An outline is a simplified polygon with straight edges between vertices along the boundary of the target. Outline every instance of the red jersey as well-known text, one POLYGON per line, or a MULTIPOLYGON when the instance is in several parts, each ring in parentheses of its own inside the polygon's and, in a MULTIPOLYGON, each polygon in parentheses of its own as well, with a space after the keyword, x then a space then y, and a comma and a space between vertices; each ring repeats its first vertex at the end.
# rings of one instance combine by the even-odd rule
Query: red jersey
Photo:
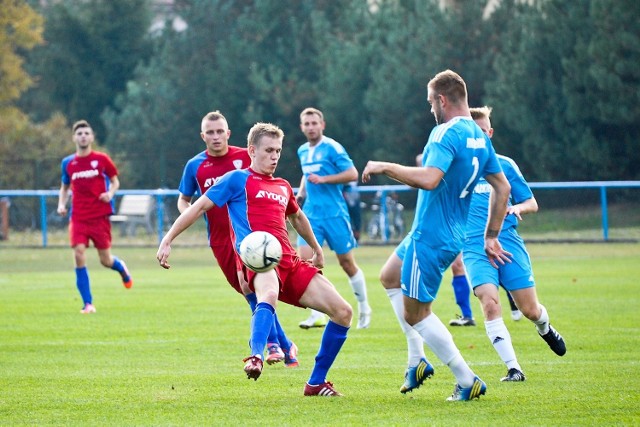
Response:
POLYGON ((92 151, 88 156, 80 157, 75 154, 69 155, 62 160, 62 184, 69 185, 72 193, 71 212, 71 220, 78 221, 104 216, 108 216, 114 213, 113 201, 105 203, 99 200, 99 195, 109 190, 110 179, 118 175, 118 170, 109 156, 101 152, 92 151))

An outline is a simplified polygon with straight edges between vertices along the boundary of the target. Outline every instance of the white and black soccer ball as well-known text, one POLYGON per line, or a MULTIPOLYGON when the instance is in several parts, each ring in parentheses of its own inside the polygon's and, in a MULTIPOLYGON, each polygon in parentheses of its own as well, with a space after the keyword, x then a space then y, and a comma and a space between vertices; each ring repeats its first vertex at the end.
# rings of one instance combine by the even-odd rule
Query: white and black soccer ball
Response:
POLYGON ((255 231, 246 236, 241 243, 240 248, 240 257, 245 266, 255 272, 266 272, 276 267, 280 261, 282 254, 282 248, 280 242, 270 233, 262 231, 255 231))

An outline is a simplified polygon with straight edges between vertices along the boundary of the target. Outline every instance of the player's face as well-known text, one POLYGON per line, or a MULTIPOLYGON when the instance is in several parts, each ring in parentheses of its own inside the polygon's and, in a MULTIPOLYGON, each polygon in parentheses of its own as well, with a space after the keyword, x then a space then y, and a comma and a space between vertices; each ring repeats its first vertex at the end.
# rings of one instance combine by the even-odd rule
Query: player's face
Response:
POLYGON ((492 137, 493 133, 493 128, 492 130, 490 119, 486 117, 482 117, 474 120, 485 134, 490 138, 492 137))
POLYGON ((308 140, 312 145, 319 142, 323 136, 323 132, 325 128, 325 122, 316 114, 306 114, 301 117, 301 122, 300 127, 302 131, 308 140))
POLYGON ((282 138, 276 138, 268 136, 263 136, 260 140, 257 145, 250 145, 248 148, 249 154, 252 159, 252 162, 251 166, 254 171, 266 175, 272 175, 274 174, 280 158, 283 144, 282 138))
POLYGON ((73 140, 76 145, 78 149, 86 149, 90 147, 94 140, 94 135, 92 129, 89 127, 80 127, 76 129, 73 135, 73 140))
POLYGON ((445 123, 444 114, 442 103, 442 95, 435 94, 429 87, 428 92, 428 101, 431 106, 431 112, 434 116, 437 124, 445 123))
POLYGON ((231 132, 226 121, 221 119, 216 120, 203 120, 201 127, 201 137, 206 145, 208 154, 215 157, 224 156, 228 151, 228 142, 231 132))

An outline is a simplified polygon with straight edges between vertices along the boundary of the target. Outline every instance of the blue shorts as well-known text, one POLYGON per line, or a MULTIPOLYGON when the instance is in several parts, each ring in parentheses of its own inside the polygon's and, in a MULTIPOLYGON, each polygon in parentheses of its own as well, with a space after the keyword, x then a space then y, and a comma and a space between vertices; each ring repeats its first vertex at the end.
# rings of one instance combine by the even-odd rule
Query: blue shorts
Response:
MULTIPOLYGON (((320 220, 309 220, 311 224, 313 232, 320 245, 323 246, 326 241, 330 249, 339 255, 345 254, 358 246, 352 230, 349 216, 342 216, 340 217, 328 218, 320 220)), ((309 246, 300 235, 297 239, 297 246, 309 246)))
POLYGON ((511 263, 506 263, 497 269, 491 265, 484 250, 484 240, 483 236, 474 237, 466 240, 463 252, 463 261, 470 281, 473 288, 488 283, 498 286, 500 284, 508 291, 534 287, 535 283, 529 255, 526 249, 524 242, 515 229, 502 230, 499 236, 499 240, 504 250, 512 254, 511 263))
POLYGON ((435 299, 441 283, 443 275, 446 270, 457 257, 458 252, 454 252, 433 248, 420 241, 409 239, 403 261, 401 275, 401 287, 404 295, 425 303, 433 301, 435 299))
POLYGON ((410 235, 407 235, 400 243, 396 248, 395 251, 396 254, 400 260, 404 260, 407 249, 407 248, 411 243, 411 239, 410 235))

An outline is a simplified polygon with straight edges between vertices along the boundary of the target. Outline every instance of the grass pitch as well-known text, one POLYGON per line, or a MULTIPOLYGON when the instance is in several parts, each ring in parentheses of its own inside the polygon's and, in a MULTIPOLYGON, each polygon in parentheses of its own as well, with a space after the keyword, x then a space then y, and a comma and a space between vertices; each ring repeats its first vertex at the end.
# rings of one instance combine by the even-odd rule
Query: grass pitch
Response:
MULTIPOLYGON (((356 257, 367 277, 373 318, 370 330, 350 330, 349 338, 328 377, 345 398, 304 398, 301 390, 310 373, 322 330, 300 330, 297 325, 308 313, 283 304, 277 308, 281 322, 300 350, 300 368, 286 370, 283 365, 266 366, 258 382, 245 379, 242 358, 248 356, 249 306, 225 282, 208 248, 174 248, 169 272, 157 266, 154 248, 118 248, 116 239, 114 253, 126 260, 136 282, 132 290, 124 290, 116 273, 100 267, 94 250, 89 251, 89 269, 97 315, 79 315, 81 304, 76 289, 70 249, 20 249, 0 247, 0 424, 7 425, 513 425, 637 425, 640 421, 637 380, 640 376, 640 264, 640 244, 530 245, 539 298, 549 311, 552 323, 565 338, 569 352, 562 359, 551 352, 528 320, 511 321, 505 297, 505 319, 527 382, 506 385, 498 380, 507 372, 485 335, 479 303, 471 299, 478 327, 450 328, 456 343, 473 370, 488 384, 487 394, 472 402, 444 402, 454 386, 454 375, 426 349, 437 373, 419 389, 405 396, 399 393, 406 364, 406 343, 376 274, 393 247, 368 247, 357 249, 356 257)), ((458 312, 447 274, 433 310, 446 323, 458 312)), ((329 252, 325 273, 355 307, 355 302, 345 277, 329 252)))

